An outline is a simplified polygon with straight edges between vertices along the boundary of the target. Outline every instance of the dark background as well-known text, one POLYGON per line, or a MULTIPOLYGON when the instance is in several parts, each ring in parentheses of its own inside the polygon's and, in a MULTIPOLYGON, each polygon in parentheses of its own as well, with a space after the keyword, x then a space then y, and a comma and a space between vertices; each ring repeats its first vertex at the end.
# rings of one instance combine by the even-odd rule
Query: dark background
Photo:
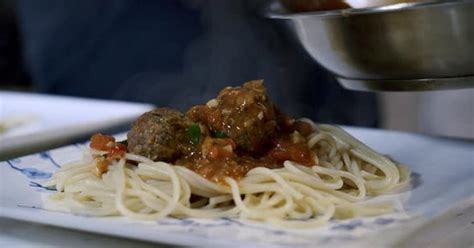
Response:
POLYGON ((29 89, 31 86, 31 81, 23 66, 19 33, 15 12, 15 2, 8 0, 0 0, 0 86, 3 88, 14 88, 29 89))
POLYGON ((292 43, 278 23, 262 17, 260 11, 265 0, 239 0, 231 1, 209 0, 190 0, 186 1, 168 0, 90 0, 74 1, 52 0, 0 0, 0 87, 4 89, 26 90, 43 93, 152 103, 158 106, 167 106, 184 110, 193 105, 205 102, 216 95, 221 88, 230 85, 235 86, 252 79, 264 79, 270 95, 281 109, 297 117, 305 116, 321 122, 363 126, 378 126, 380 122, 377 99, 374 94, 355 92, 343 90, 331 75, 310 59, 297 44, 292 43))

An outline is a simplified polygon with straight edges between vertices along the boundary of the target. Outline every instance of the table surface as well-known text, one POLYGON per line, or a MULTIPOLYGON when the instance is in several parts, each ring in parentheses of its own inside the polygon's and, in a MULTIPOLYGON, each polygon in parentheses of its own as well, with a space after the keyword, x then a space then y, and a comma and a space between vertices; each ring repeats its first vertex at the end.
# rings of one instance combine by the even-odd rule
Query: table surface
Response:
MULTIPOLYGON (((0 218, 0 247, 99 247, 103 248, 112 247, 133 247, 139 248, 158 247, 158 248, 173 247, 163 244, 157 244, 102 235, 71 230, 45 225, 26 222, 3 218, 0 218)), ((403 240, 400 240, 398 247, 474 247, 474 205, 468 205, 459 209, 454 209, 444 214, 419 228, 403 240), (446 232, 446 230, 457 230, 454 232, 446 232)))
POLYGON ((104 248, 111 247, 129 247, 144 248, 159 247, 157 248, 171 247, 171 246, 149 243, 96 234, 76 231, 45 225, 26 222, 3 218, 0 218, 0 247, 84 247, 99 247, 104 248))

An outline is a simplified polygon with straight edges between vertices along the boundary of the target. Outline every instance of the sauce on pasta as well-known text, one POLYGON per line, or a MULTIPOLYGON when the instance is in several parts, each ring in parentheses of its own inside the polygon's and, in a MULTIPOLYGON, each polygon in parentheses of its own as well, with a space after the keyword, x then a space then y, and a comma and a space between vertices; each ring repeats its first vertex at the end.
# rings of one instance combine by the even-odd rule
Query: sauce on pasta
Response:
MULTIPOLYGON (((218 97, 207 104, 192 107, 185 116, 173 110, 165 109, 158 109, 144 115, 136 121, 129 136, 128 150, 156 161, 167 160, 172 163, 192 170, 207 179, 214 182, 223 183, 226 176, 237 180, 243 177, 251 170, 258 167, 262 167, 271 169, 282 168, 285 161, 289 160, 304 166, 310 167, 317 165, 317 155, 308 147, 306 135, 313 131, 311 126, 304 122, 296 121, 281 113, 277 109, 268 97, 261 81, 252 81, 240 87, 228 87, 221 91, 218 97), (174 140, 172 145, 163 135, 167 129, 174 140), (148 144, 156 149, 169 150, 165 153, 142 147, 148 144), (159 129, 159 133, 147 133, 152 128, 159 129)), ((99 134, 95 134, 91 139, 91 148, 102 151, 106 151, 108 155, 98 155, 96 159, 98 164, 97 175, 106 172, 106 162, 126 153, 128 149, 122 143, 117 143, 113 137, 99 134)))

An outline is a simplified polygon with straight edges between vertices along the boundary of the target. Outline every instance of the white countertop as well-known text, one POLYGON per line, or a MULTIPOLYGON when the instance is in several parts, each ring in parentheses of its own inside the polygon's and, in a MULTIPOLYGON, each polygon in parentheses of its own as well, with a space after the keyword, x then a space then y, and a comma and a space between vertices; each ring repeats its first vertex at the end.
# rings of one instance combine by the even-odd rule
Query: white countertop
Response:
POLYGON ((0 218, 0 247, 8 248, 21 247, 99 247, 103 248, 112 247, 116 248, 129 247, 139 248, 158 247, 170 247, 170 246, 148 243, 134 240, 130 240, 108 236, 71 230, 45 225, 26 222, 9 219, 0 218))
MULTIPOLYGON (((163 247, 173 247, 163 244, 149 243, 136 240, 132 240, 108 236, 71 230, 45 225, 26 222, 9 219, 0 218, 0 247, 7 247, 11 248, 20 247, 83 247, 118 248, 127 247, 142 248, 155 247, 159 248, 163 247)), ((460 208, 454 209, 433 220, 419 228, 406 238, 400 241, 397 246, 402 247, 430 247, 434 248, 439 247, 474 247, 474 214, 474 206, 468 204, 460 208)))

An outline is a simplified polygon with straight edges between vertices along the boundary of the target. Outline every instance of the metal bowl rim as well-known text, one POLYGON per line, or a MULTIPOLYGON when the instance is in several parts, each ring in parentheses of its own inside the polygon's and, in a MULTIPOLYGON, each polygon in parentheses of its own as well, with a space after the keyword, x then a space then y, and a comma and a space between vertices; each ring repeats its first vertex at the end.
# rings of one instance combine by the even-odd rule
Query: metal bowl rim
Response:
POLYGON ((467 89, 474 88, 474 75, 466 75, 468 76, 452 77, 429 78, 409 79, 403 79, 399 80, 395 79, 384 79, 380 80, 370 79, 366 80, 362 79, 356 79, 338 76, 336 76, 337 79, 344 88, 349 89, 363 91, 384 91, 393 92, 416 91, 452 90, 467 89))
POLYGON ((375 14, 379 13, 394 12, 398 12, 406 10, 410 10, 422 8, 437 7, 444 7, 447 5, 474 4, 474 0, 432 0, 434 1, 407 3, 403 3, 393 4, 375 7, 363 8, 354 8, 337 10, 321 11, 304 12, 292 13, 286 13, 282 12, 278 5, 280 4, 276 1, 275 1, 268 6, 264 15, 268 18, 277 19, 291 19, 313 17, 347 17, 359 15, 375 14))

